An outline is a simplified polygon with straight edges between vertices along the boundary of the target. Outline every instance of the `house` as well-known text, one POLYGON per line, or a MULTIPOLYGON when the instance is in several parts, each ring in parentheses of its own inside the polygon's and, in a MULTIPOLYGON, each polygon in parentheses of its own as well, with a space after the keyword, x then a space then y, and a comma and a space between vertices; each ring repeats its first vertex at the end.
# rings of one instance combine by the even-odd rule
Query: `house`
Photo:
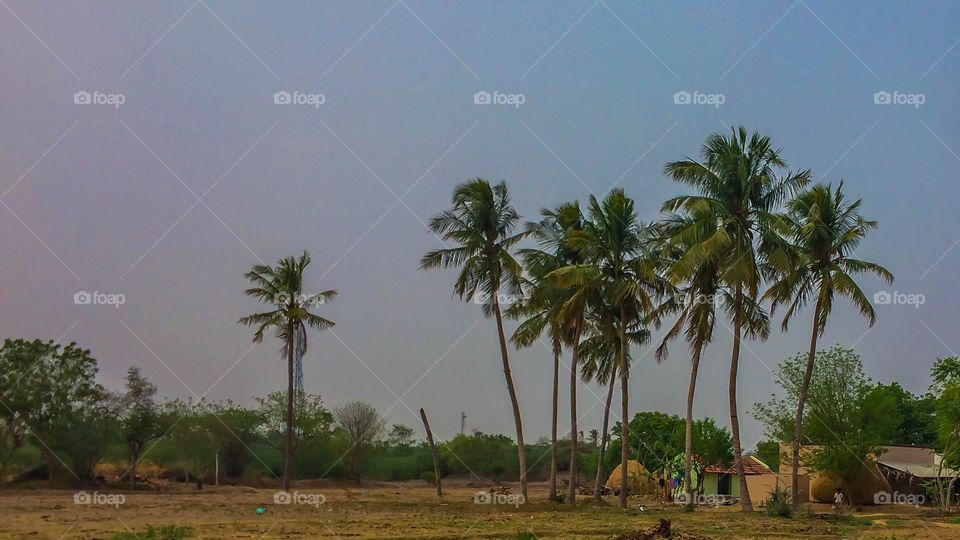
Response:
MULTIPOLYGON (((764 463, 754 456, 745 456, 743 460, 747 484, 751 497, 755 502, 762 502, 769 498, 769 493, 776 488, 783 489, 789 487, 789 477, 774 472, 764 463)), ((706 465, 703 470, 703 494, 710 496, 728 496, 732 498, 738 498, 741 492, 739 479, 736 466, 723 467, 716 465, 706 465)))
POLYGON ((931 448, 905 445, 889 445, 881 447, 883 451, 877 459, 878 468, 888 481, 893 491, 899 495, 926 495, 925 485, 939 476, 945 478, 951 478, 958 475, 958 471, 945 467, 941 467, 941 456, 931 448))

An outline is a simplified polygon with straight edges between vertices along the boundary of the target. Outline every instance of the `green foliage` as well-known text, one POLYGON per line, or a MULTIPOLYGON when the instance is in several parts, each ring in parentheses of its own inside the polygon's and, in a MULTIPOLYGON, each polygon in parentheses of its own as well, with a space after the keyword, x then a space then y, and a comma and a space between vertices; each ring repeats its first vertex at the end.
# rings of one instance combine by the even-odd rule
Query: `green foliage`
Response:
MULTIPOLYGON (((860 357, 852 350, 836 346, 817 353, 804 420, 804 444, 819 445, 808 457, 805 466, 817 472, 829 472, 850 480, 859 472, 864 461, 878 452, 878 446, 891 437, 902 423, 895 397, 884 389, 873 386, 864 373, 860 357)), ((805 354, 799 354, 782 362, 777 371, 778 381, 785 395, 781 397, 773 396, 769 402, 756 404, 753 409, 753 416, 764 425, 768 436, 776 440, 792 440, 795 410, 807 358, 805 354)))
POLYGON ((768 516, 775 517, 791 518, 793 515, 793 507, 790 498, 790 492, 786 488, 782 489, 778 487, 774 487, 769 493, 769 497, 765 505, 765 511, 768 516))
POLYGON ((452 472, 462 474, 475 474, 483 478, 488 478, 498 481, 507 473, 518 470, 518 457, 515 443, 509 437, 499 434, 485 434, 478 431, 470 435, 457 435, 451 440, 440 446, 439 450, 442 459, 447 468, 452 472))
POLYGON ((900 424, 893 429, 884 442, 888 444, 900 444, 920 446, 929 446, 937 441, 937 430, 935 420, 935 414, 936 400, 932 394, 917 396, 902 388, 898 382, 893 382, 887 385, 877 384, 873 392, 879 395, 887 395, 895 402, 897 412, 901 419, 900 424))
MULTIPOLYGON (((653 411, 636 413, 629 425, 630 456, 651 472, 657 471, 668 465, 677 455, 684 452, 685 420, 676 415, 653 411)), ((710 417, 693 422, 693 453, 698 456, 702 463, 727 465, 732 462, 732 439, 730 433, 726 428, 718 426, 710 417)), ((619 453, 612 452, 607 456, 608 466, 615 466, 619 461, 619 453)), ((611 448, 619 448, 619 435, 614 438, 611 448)), ((621 428, 618 421, 614 428, 614 433, 619 434, 621 428)))
POLYGON ((780 454, 779 443, 774 440, 766 440, 758 443, 756 447, 755 456, 768 466, 773 471, 778 471, 781 457, 780 454))

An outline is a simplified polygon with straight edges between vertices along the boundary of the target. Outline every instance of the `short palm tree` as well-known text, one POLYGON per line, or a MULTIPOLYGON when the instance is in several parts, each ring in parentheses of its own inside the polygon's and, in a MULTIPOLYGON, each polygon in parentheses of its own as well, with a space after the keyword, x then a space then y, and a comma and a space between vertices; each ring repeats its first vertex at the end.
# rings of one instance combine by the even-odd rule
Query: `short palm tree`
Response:
POLYGON ((294 353, 304 356, 307 349, 306 325, 319 331, 333 326, 333 322, 309 311, 312 306, 332 301, 337 295, 337 290, 329 290, 315 294, 303 294, 304 271, 311 261, 309 254, 305 251, 299 258, 291 256, 280 260, 275 267, 263 265, 254 266, 245 276, 253 285, 244 293, 272 306, 272 310, 253 314, 242 318, 237 322, 244 325, 258 327, 253 338, 254 343, 261 343, 266 330, 273 328, 282 344, 281 354, 286 357, 288 367, 285 455, 282 489, 288 490, 291 482, 294 428, 294 353), (294 339, 298 334, 302 339, 294 339))
MULTIPOLYGON (((751 135, 742 127, 725 136, 716 133, 708 137, 701 150, 701 160, 689 158, 665 165, 664 172, 669 177, 694 188, 698 193, 674 198, 664 203, 663 210, 667 212, 685 211, 693 215, 709 216, 718 226, 701 243, 692 247, 685 263, 676 267, 676 275, 682 279, 689 277, 701 261, 714 260, 719 267, 720 282, 732 293, 731 304, 733 343, 731 357, 728 394, 735 464, 741 488, 741 503, 743 510, 749 512, 753 509, 744 474, 737 405, 737 385, 741 340, 744 328, 751 328, 750 318, 762 318, 756 304, 762 279, 761 266, 765 255, 759 249, 761 235, 765 235, 777 220, 776 212, 785 200, 809 183, 810 171, 789 172, 779 150, 773 147, 769 138, 755 133, 751 135)), ((768 331, 761 328, 761 338, 768 331)))
MULTIPOLYGON (((620 356, 619 331, 620 326, 615 307, 602 302, 591 304, 586 317, 585 332, 589 335, 580 343, 579 350, 581 380, 585 382, 595 381, 602 387, 607 387, 593 497, 597 501, 602 500, 602 487, 604 483, 604 472, 606 446, 609 440, 609 426, 610 410, 617 379, 617 367, 620 356)), ((643 327, 636 327, 627 331, 628 344, 641 345, 647 343, 651 334, 643 327)), ((628 348, 627 362, 631 361, 628 348)))
MULTIPOLYGON (((660 280, 645 254, 647 236, 637 217, 633 200, 625 195, 623 189, 614 189, 601 202, 591 195, 588 207, 588 215, 582 230, 571 232, 568 243, 583 259, 583 263, 566 267, 555 272, 562 286, 577 287, 584 296, 599 292, 616 308, 619 320, 619 341, 625 345, 620 348, 618 364, 621 381, 622 446, 621 451, 621 485, 627 487, 628 433, 628 392, 629 365, 626 361, 629 345, 627 338, 628 329, 653 309, 652 297, 660 280)), ((620 506, 626 508, 627 489, 621 489, 620 506)))
POLYGON ((555 270, 579 262, 578 254, 567 246, 569 232, 581 229, 583 218, 578 202, 564 204, 555 209, 545 209, 541 211, 543 220, 528 224, 527 229, 531 236, 537 240, 539 248, 519 250, 532 285, 523 301, 511 307, 507 314, 519 313, 528 317, 517 329, 511 339, 517 346, 529 346, 537 341, 545 328, 549 328, 554 356, 550 498, 556 499, 557 453, 557 421, 559 374, 559 360, 563 343, 570 345, 572 355, 570 369, 571 444, 569 469, 571 473, 567 497, 568 504, 574 505, 576 501, 577 441, 578 436, 576 406, 578 353, 577 344, 583 329, 583 308, 570 310, 567 302, 577 291, 571 287, 561 287, 551 274, 555 270))
POLYGON ((520 217, 512 205, 508 189, 504 181, 494 185, 483 179, 477 178, 456 186, 452 198, 452 207, 431 219, 428 225, 431 231, 457 246, 428 252, 421 260, 421 269, 460 267, 460 272, 454 284, 454 292, 460 299, 482 301, 484 314, 496 318, 502 365, 513 412, 516 430, 522 495, 527 497, 527 477, 526 458, 521 415, 518 398, 511 371, 506 338, 503 326, 503 312, 500 299, 503 294, 519 297, 522 293, 522 267, 512 254, 516 244, 528 233, 515 231, 520 217))
POLYGON ((853 258, 854 252, 868 232, 877 227, 877 222, 865 220, 860 213, 861 200, 847 202, 841 181, 834 191, 830 185, 819 184, 800 194, 787 204, 786 227, 787 236, 782 243, 776 237, 773 242, 781 247, 770 249, 781 256, 769 258, 777 277, 764 297, 772 301, 771 312, 780 304, 788 305, 781 327, 787 332, 789 322, 798 311, 812 301, 814 305, 813 319, 808 356, 800 391, 795 419, 792 455, 792 471, 791 494, 794 508, 799 510, 798 483, 799 457, 804 409, 813 372, 818 339, 823 333, 836 296, 847 297, 872 326, 876 319, 873 307, 854 279, 857 274, 874 274, 889 283, 893 282, 893 274, 878 264, 853 258))

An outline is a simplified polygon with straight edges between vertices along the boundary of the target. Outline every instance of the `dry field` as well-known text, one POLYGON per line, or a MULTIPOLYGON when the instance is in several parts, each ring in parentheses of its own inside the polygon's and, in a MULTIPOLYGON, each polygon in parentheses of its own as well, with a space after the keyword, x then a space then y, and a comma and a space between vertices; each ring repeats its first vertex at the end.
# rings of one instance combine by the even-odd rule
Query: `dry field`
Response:
POLYGON ((200 491, 182 485, 168 486, 162 491, 87 490, 92 504, 75 504, 73 490, 0 490, 0 538, 101 538, 105 539, 222 538, 611 538, 651 527, 661 518, 672 520, 674 532, 709 538, 882 538, 945 539, 960 538, 960 521, 933 517, 923 510, 909 507, 868 507, 849 519, 838 521, 829 516, 829 506, 817 506, 822 516, 790 519, 771 518, 760 512, 745 517, 734 508, 709 508, 686 514, 676 508, 661 508, 644 500, 632 499, 628 512, 616 508, 612 499, 600 507, 587 502, 572 510, 563 505, 546 501, 546 485, 531 485, 531 502, 516 507, 502 504, 475 504, 472 495, 478 490, 463 484, 447 487, 444 501, 437 501, 432 487, 422 482, 386 483, 360 487, 320 482, 302 482, 295 487, 301 504, 274 504, 275 490, 240 487, 207 487, 200 491), (119 493, 124 496, 122 504, 117 504, 119 493), (157 532, 166 526, 166 536, 157 532))

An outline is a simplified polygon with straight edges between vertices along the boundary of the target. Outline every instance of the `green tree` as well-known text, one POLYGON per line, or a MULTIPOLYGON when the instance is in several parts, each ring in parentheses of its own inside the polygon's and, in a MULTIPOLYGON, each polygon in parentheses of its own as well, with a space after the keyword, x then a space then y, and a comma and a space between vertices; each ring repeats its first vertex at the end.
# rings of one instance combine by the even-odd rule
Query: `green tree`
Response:
POLYGON ((400 448, 406 448, 410 447, 414 440, 414 430, 408 426, 401 424, 393 424, 388 434, 388 445, 400 448))
MULTIPOLYGON (((845 481, 853 481, 863 470, 864 464, 878 455, 882 445, 889 433, 893 432, 902 420, 897 411, 895 399, 888 392, 878 391, 864 373, 861 359, 853 350, 836 346, 818 352, 815 359, 816 367, 810 380, 807 406, 804 411, 803 443, 818 446, 805 459, 803 465, 814 472, 830 474, 845 481)), ((753 416, 765 426, 767 436, 775 440, 788 440, 795 432, 795 413, 806 372, 807 354, 799 354, 784 361, 777 369, 777 380, 783 391, 782 397, 774 396, 767 402, 754 405, 753 416)))
POLYGON ((287 359, 287 383, 286 440, 284 451, 284 469, 281 489, 288 490, 290 485, 294 440, 294 354, 304 355, 307 350, 307 325, 321 332, 335 323, 309 311, 312 306, 332 301, 337 295, 336 289, 313 294, 304 294, 303 287, 305 269, 312 262, 309 254, 305 251, 299 258, 289 257, 280 260, 275 267, 260 265, 255 266, 244 275, 252 284, 245 294, 271 306, 272 310, 241 317, 239 324, 258 327, 253 338, 254 343, 262 342, 265 331, 272 328, 283 345, 281 352, 287 359))
MULTIPOLYGON (((601 202, 591 195, 588 206, 588 216, 581 229, 570 233, 568 245, 578 253, 584 262, 554 271, 562 287, 576 287, 584 297, 600 294, 616 309, 619 325, 618 331, 620 347, 618 364, 621 383, 621 416, 628 419, 629 365, 626 361, 629 347, 628 330, 635 323, 641 323, 653 308, 652 296, 664 287, 646 250, 650 236, 637 217, 634 201, 620 189, 613 189, 601 202)), ((627 464, 629 449, 625 442, 621 447, 621 485, 627 486, 627 464)), ((620 506, 626 508, 627 490, 623 489, 620 494, 620 506)), ((627 425, 622 426, 621 441, 627 441, 627 425)))
POLYGON ((775 213, 786 199, 809 182, 809 171, 785 172, 788 166, 768 137, 757 134, 749 135, 742 126, 727 137, 716 133, 708 137, 701 150, 700 161, 690 158, 666 164, 663 170, 668 177, 694 188, 698 193, 676 197, 664 203, 663 210, 669 212, 685 211, 717 225, 703 241, 690 249, 684 263, 675 267, 675 277, 682 280, 690 277, 703 261, 713 261, 718 265, 721 284, 730 292, 724 300, 726 311, 731 314, 733 339, 728 387, 728 393, 735 460, 741 487, 741 506, 747 513, 753 509, 742 464, 742 449, 737 402, 737 385, 741 340, 743 336, 765 338, 769 331, 766 316, 756 304, 762 279, 762 255, 759 238, 767 235, 776 219, 775 213))
POLYGON ((453 291, 462 300, 472 299, 483 303, 484 315, 494 315, 496 320, 503 370, 512 407, 517 437, 521 490, 523 497, 527 496, 527 471, 522 421, 518 397, 512 375, 506 338, 503 326, 501 295, 519 297, 522 293, 522 268, 511 252, 527 232, 515 233, 520 216, 512 205, 509 191, 504 181, 492 186, 488 181, 478 178, 459 185, 454 189, 451 208, 432 218, 429 224, 430 231, 443 237, 443 241, 454 243, 455 247, 436 250, 428 253, 421 260, 421 269, 461 267, 453 291))
POLYGON ((776 440, 765 440, 758 443, 755 450, 754 455, 769 467, 775 472, 779 472, 780 457, 780 443, 776 440))
POLYGON ((154 402, 157 389, 136 367, 130 367, 127 373, 125 391, 118 398, 121 433, 127 445, 129 464, 128 475, 131 489, 135 489, 135 482, 137 467, 146 446, 149 442, 164 436, 169 429, 173 419, 163 413, 162 409, 154 402))
POLYGON ((440 451, 442 459, 452 471, 460 473, 469 473, 474 476, 478 475, 499 481, 504 474, 514 469, 519 463, 512 458, 516 451, 513 441, 508 437, 498 434, 485 434, 478 431, 470 435, 458 434, 452 439, 441 446, 440 451))
POLYGON ((937 439, 936 412, 936 397, 929 393, 922 395, 915 395, 903 388, 897 381, 885 385, 877 382, 875 391, 889 394, 896 404, 897 411, 903 421, 886 438, 884 442, 888 444, 923 446, 930 446, 936 443, 937 439))
POLYGON ((878 264, 853 258, 853 254, 868 232, 877 227, 877 222, 865 220, 860 213, 861 200, 847 202, 841 181, 834 191, 830 185, 817 185, 801 193, 787 203, 787 212, 781 221, 787 237, 783 239, 771 235, 773 256, 768 257, 777 279, 763 297, 772 300, 771 313, 781 304, 788 305, 781 327, 786 333, 790 321, 797 311, 812 301, 814 305, 813 319, 808 356, 796 410, 793 436, 791 497, 795 511, 799 511, 799 465, 804 409, 814 366, 818 337, 823 334, 836 296, 847 297, 872 326, 876 320, 873 306, 854 279, 858 274, 874 274, 889 283, 893 283, 893 274, 878 264))
MULTIPOLYGON (((90 355, 90 351, 79 347, 74 343, 62 346, 51 341, 7 339, 0 350, 0 410, 11 434, 21 439, 25 434, 32 435, 40 445, 47 466, 48 480, 52 488, 57 464, 66 465, 53 448, 69 446, 65 440, 61 446, 56 439, 70 434, 67 426, 87 420, 92 411, 100 406, 105 397, 103 389, 95 380, 98 362, 90 355)), ((68 470, 82 481, 81 473, 68 470)))
POLYGON ((960 424, 960 360, 956 357, 937 359, 932 369, 932 380, 931 391, 935 399, 937 441, 942 457, 937 464, 938 472, 929 489, 932 493, 939 510, 942 514, 948 514, 952 506, 956 483, 960 477, 960 424))

